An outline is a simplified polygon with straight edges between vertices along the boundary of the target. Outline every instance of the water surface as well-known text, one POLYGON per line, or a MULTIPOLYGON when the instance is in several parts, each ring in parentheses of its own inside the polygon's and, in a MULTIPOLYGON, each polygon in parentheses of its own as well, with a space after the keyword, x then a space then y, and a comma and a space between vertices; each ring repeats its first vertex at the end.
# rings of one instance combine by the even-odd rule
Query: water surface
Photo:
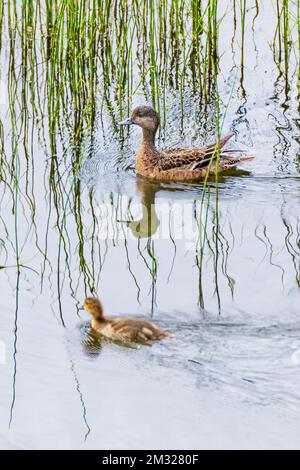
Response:
MULTIPOLYGON (((1 58, 0 265, 0 353, 0 448, 170 448, 299 448, 300 378, 300 344, 299 289, 300 285, 299 152, 299 100, 297 78, 299 51, 296 40, 295 5, 290 1, 290 51, 286 63, 282 40, 277 33, 276 2, 248 2, 244 13, 233 0, 225 10, 218 4, 218 68, 207 98, 192 87, 194 70, 183 71, 184 60, 172 50, 156 56, 159 81, 166 69, 172 77, 152 91, 153 77, 148 72, 138 53, 144 30, 133 27, 126 40, 132 44, 131 76, 124 79, 132 88, 119 97, 120 75, 108 82, 101 60, 97 70, 99 83, 94 92, 94 107, 85 108, 88 98, 67 75, 62 92, 59 83, 51 50, 44 48, 48 36, 36 31, 33 40, 21 30, 9 30, 7 9, 3 21, 1 58), (222 133, 234 131, 233 148, 248 148, 257 158, 228 174, 197 184, 152 184, 135 177, 134 156, 141 136, 138 128, 122 135, 116 124, 134 105, 146 102, 159 104, 163 121, 158 146, 199 145, 215 136, 217 124, 225 115, 222 133), (149 347, 127 348, 102 340, 90 330, 88 315, 77 310, 86 295, 99 295, 108 313, 149 317, 174 334, 176 338, 149 347), (146 210, 151 210, 151 227, 147 223, 146 210), (175 85, 177 65, 181 86, 175 85), (245 31, 240 24, 245 13, 245 31)), ((188 16, 184 27, 189 32, 192 27, 188 16)), ((190 54, 188 33, 184 53, 190 54)), ((100 58, 103 44, 99 42, 96 54, 100 58)), ((27 11, 26 28, 29 35, 30 16, 27 11)))

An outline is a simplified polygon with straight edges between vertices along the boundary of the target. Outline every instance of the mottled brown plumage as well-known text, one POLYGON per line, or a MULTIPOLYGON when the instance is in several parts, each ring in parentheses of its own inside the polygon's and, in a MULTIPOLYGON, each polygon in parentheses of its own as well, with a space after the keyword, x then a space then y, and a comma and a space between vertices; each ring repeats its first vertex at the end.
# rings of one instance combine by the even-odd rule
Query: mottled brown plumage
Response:
POLYGON ((237 150, 226 151, 223 148, 226 143, 234 134, 230 134, 220 139, 219 142, 202 147, 196 148, 178 148, 162 150, 158 150, 155 145, 155 137, 157 129, 159 125, 159 117, 155 110, 149 106, 139 106, 133 110, 131 118, 120 123, 120 125, 130 125, 134 124, 140 126, 143 131, 142 143, 136 158, 136 169, 138 174, 148 179, 164 181, 190 181, 203 178, 207 173, 215 173, 218 167, 218 171, 224 171, 229 169, 244 161, 254 159, 250 156, 242 155, 243 151, 237 150), (241 155, 236 156, 232 155, 237 152, 241 155))
POLYGON ((83 308, 93 316, 91 324, 93 329, 104 336, 113 340, 125 342, 135 342, 150 343, 154 341, 172 337, 172 335, 160 328, 150 321, 137 319, 130 317, 114 317, 116 318, 105 317, 103 313, 103 308, 99 299, 91 297, 85 300, 83 308))

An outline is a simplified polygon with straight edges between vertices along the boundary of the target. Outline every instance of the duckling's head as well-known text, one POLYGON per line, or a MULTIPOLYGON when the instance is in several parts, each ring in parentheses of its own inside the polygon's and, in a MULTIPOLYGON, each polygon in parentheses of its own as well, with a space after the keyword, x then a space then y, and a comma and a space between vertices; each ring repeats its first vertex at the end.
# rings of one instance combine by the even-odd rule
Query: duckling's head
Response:
POLYGON ((89 297, 85 299, 83 306, 84 310, 91 314, 95 319, 102 319, 103 317, 103 308, 99 298, 89 297))
POLYGON ((159 127, 160 121, 159 117, 157 113, 151 106, 147 106, 143 105, 144 106, 139 106, 134 109, 132 113, 131 117, 119 123, 123 126, 129 125, 133 125, 134 124, 139 126, 144 129, 149 130, 155 133, 158 127, 159 127))

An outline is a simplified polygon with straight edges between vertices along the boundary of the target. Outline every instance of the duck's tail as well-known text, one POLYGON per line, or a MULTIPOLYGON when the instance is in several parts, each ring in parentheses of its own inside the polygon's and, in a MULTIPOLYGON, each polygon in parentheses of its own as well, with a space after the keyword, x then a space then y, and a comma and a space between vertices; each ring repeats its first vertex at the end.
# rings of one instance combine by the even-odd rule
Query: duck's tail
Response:
POLYGON ((208 145, 205 149, 206 152, 209 153, 214 152, 217 147, 220 149, 222 149, 225 145, 234 135, 234 133, 230 133, 225 136, 221 138, 220 138, 219 142, 215 142, 212 144, 208 145))
POLYGON ((224 171, 233 167, 234 167, 240 163, 243 163, 254 159, 255 158, 254 156, 246 155, 242 155, 238 157, 233 156, 229 156, 228 153, 226 157, 226 155, 221 157, 220 164, 220 169, 224 171))
POLYGON ((192 169, 198 169, 207 167, 210 163, 220 157, 220 167, 221 169, 232 167, 236 165, 241 162, 248 161, 253 159, 256 157, 245 155, 246 150, 236 149, 229 149, 227 150, 223 148, 228 141, 235 134, 231 133, 218 140, 219 142, 207 146, 204 150, 204 158, 200 161, 195 163, 192 169))

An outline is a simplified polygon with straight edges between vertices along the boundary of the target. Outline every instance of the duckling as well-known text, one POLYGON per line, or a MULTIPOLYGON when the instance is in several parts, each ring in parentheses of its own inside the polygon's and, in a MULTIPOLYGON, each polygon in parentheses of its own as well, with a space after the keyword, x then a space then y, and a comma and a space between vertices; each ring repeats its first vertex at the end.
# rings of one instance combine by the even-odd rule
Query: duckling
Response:
POLYGON ((110 339, 127 343, 132 342, 141 342, 146 344, 150 344, 153 341, 170 338, 173 336, 166 331, 160 328, 153 323, 147 320, 136 319, 131 317, 120 317, 112 318, 104 316, 102 304, 98 298, 90 297, 85 299, 83 309, 93 316, 91 324, 92 328, 102 335, 110 339))
POLYGON ((163 181, 191 181, 203 178, 207 172, 214 173, 217 171, 225 171, 237 165, 238 163, 253 159, 254 157, 244 155, 234 156, 233 153, 237 152, 241 153, 244 151, 236 150, 224 150, 223 147, 234 134, 229 134, 219 140, 220 141, 203 147, 195 148, 176 148, 172 149, 158 150, 155 145, 155 136, 160 123, 159 117, 156 111, 150 106, 138 106, 133 111, 131 117, 121 122, 120 125, 125 126, 136 125, 142 128, 143 134, 141 147, 137 153, 136 160, 136 169, 138 174, 148 179, 163 181), (220 155, 219 165, 216 163, 218 155, 220 155), (212 157, 214 161, 210 164, 212 157))

